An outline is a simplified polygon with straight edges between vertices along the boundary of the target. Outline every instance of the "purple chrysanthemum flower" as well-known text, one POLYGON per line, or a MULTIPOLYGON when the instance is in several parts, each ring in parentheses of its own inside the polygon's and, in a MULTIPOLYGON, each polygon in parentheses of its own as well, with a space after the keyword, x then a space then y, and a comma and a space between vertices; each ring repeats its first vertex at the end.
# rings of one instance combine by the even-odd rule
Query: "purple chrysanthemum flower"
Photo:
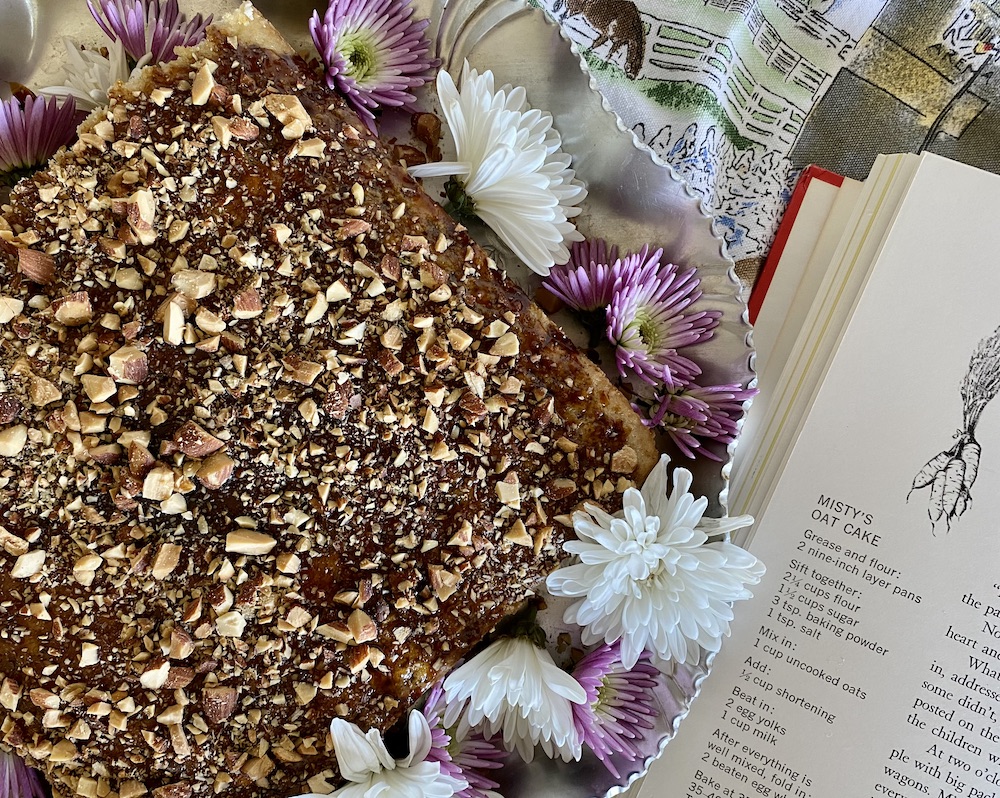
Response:
POLYGON ((692 384, 676 392, 668 392, 655 397, 647 419, 642 420, 649 427, 662 426, 681 451, 691 459, 699 452, 709 459, 721 461, 721 457, 702 447, 703 441, 715 441, 727 446, 737 438, 739 420, 743 417, 744 403, 759 392, 756 388, 744 389, 738 384, 728 384, 704 387, 692 384))
POLYGON ((693 361, 677 352, 679 348, 693 345, 709 339, 721 315, 718 311, 683 312, 701 296, 700 281, 694 268, 681 272, 675 264, 660 264, 661 249, 649 255, 649 248, 645 247, 632 257, 638 262, 631 268, 629 279, 616 289, 607 312, 607 336, 615 346, 619 373, 624 376, 630 371, 646 384, 655 385, 661 380, 668 388, 676 388, 693 380, 702 371, 693 361))
POLYGON ((207 26, 212 22, 212 15, 204 19, 200 13, 189 20, 180 10, 176 0, 98 0, 88 0, 87 4, 94 18, 105 33, 113 41, 121 41, 127 54, 137 63, 149 54, 153 64, 173 60, 176 47, 196 45, 204 39, 207 26))
POLYGON ((651 663, 649 651, 644 652, 631 670, 626 669, 621 659, 620 642, 609 645, 603 645, 585 656, 574 669, 573 675, 586 690, 587 702, 573 705, 574 722, 586 747, 590 748, 616 778, 621 777, 610 756, 617 754, 629 761, 634 761, 642 755, 635 741, 641 740, 647 731, 654 728, 654 720, 657 714, 654 692, 661 674, 651 663))
POLYGON ((315 10, 309 22, 310 33, 326 68, 326 82, 329 87, 340 92, 372 132, 376 133, 373 111, 382 106, 400 107, 412 110, 415 102, 412 90, 421 86, 433 76, 434 61, 427 56, 430 44, 424 33, 429 21, 411 19, 414 11, 409 0, 331 0, 322 19, 315 10))
POLYGON ((14 754, 0 750, 0 798, 44 798, 45 791, 41 775, 38 771, 29 767, 18 757, 14 754))
POLYGON ((76 135, 76 103, 70 98, 62 102, 56 98, 41 99, 28 95, 23 104, 15 97, 0 103, 0 173, 23 170, 42 164, 62 146, 72 142, 76 135))
POLYGON ((443 687, 440 682, 432 688, 421 711, 431 727, 432 746, 426 760, 439 762, 442 773, 467 782, 469 787, 455 794, 457 798, 487 798, 487 792, 500 786, 480 771, 500 769, 508 753, 475 731, 461 733, 455 728, 445 729, 443 719, 446 703, 443 687))
POLYGON ((627 274, 627 267, 635 262, 628 257, 623 261, 618 258, 618 247, 613 245, 609 247, 604 239, 596 238, 574 243, 571 248, 569 262, 554 266, 542 284, 553 295, 558 297, 570 307, 583 312, 602 310, 611 302, 614 290, 623 280, 627 274))

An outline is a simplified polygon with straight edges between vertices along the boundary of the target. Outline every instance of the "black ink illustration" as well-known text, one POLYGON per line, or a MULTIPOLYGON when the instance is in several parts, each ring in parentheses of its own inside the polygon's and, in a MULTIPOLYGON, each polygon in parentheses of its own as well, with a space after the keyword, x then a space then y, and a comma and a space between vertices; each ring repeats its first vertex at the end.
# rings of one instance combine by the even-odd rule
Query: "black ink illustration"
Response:
POLYGON ((975 437, 975 430, 985 406, 1000 392, 1000 327, 978 344, 971 358, 968 371, 964 378, 960 389, 963 405, 963 425, 955 434, 955 443, 947 450, 940 453, 925 464, 914 478, 910 492, 930 488, 928 512, 933 528, 943 520, 947 530, 966 510, 972 501, 971 490, 977 477, 981 448, 975 437))

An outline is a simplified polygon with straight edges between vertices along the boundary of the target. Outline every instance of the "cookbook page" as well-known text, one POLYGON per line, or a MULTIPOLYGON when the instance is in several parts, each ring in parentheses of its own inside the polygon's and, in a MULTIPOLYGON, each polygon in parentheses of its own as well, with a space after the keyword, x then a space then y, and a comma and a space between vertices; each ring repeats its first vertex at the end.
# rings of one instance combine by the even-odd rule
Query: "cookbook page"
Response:
POLYGON ((921 163, 772 498, 760 516, 752 549, 770 569, 752 601, 737 607, 733 630, 689 715, 646 780, 641 795, 697 798, 872 796, 995 798, 1000 794, 1000 403, 1000 244, 1000 178, 932 156, 921 163))
POLYGON ((820 382, 863 287, 915 169, 918 158, 912 155, 880 155, 862 189, 840 241, 801 322, 799 337, 792 342, 781 363, 773 362, 761 377, 761 393, 755 398, 745 422, 734 459, 730 509, 735 513, 757 514, 766 502, 776 474, 782 469, 820 382), (776 373, 779 378, 769 385, 763 378, 776 373))

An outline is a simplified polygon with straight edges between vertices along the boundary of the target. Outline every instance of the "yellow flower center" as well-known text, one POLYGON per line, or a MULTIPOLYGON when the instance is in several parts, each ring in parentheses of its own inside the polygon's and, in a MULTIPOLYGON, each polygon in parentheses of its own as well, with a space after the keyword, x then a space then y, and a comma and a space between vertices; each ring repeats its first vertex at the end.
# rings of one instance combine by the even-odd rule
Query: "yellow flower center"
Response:
POLYGON ((375 72, 378 66, 375 44, 370 35, 362 31, 347 34, 341 39, 340 48, 343 55, 348 63, 347 73, 359 83, 363 82, 375 72))

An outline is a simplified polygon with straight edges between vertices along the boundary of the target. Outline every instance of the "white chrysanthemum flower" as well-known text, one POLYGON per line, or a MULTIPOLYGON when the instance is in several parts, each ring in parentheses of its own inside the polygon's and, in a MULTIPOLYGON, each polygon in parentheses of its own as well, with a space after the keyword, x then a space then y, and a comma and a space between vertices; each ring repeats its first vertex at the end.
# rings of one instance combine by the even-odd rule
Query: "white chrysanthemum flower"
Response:
POLYGON ((478 72, 464 63, 460 92, 448 71, 440 70, 437 80, 438 97, 456 147, 456 160, 410 167, 410 174, 419 177, 454 176, 449 185, 449 197, 460 212, 475 215, 494 230, 522 262, 538 274, 547 275, 554 264, 566 262, 571 257, 566 243, 584 240, 570 220, 581 212, 578 206, 588 193, 570 168, 570 157, 561 151, 561 136, 553 129, 551 114, 528 107, 524 88, 507 85, 495 92, 492 71, 478 72))
POLYGON ((366 735, 357 725, 338 718, 333 720, 330 728, 339 770, 348 783, 326 797, 309 793, 296 798, 416 798, 450 798, 468 786, 464 780, 441 772, 440 761, 426 761, 432 745, 432 734, 426 718, 419 712, 410 712, 408 722, 409 754, 403 759, 395 760, 388 751, 378 729, 371 729, 366 735))
POLYGON ((456 669, 445 679, 444 688, 448 703, 444 719, 445 726, 450 727, 460 720, 463 726, 482 727, 485 737, 492 737, 502 731, 504 746, 508 751, 517 751, 526 762, 532 762, 536 744, 551 758, 560 757, 565 761, 579 760, 583 744, 574 724, 572 706, 586 702, 586 691, 573 677, 556 666, 547 650, 538 647, 526 638, 516 637, 497 640, 479 654, 456 669))
POLYGON ((150 61, 150 56, 144 56, 133 71, 129 69, 124 46, 121 40, 113 40, 107 45, 108 55, 104 56, 97 49, 83 49, 70 37, 62 37, 67 54, 66 85, 42 88, 37 94, 59 97, 74 97, 78 109, 89 111, 108 104, 108 90, 117 82, 125 82, 150 61))
MULTIPOLYGON (((578 598, 565 613, 565 620, 583 627, 583 644, 621 642, 622 662, 631 669, 645 649, 681 663, 698 659, 698 647, 717 652, 733 618, 731 602, 752 597, 745 585, 759 583, 765 566, 742 548, 726 542, 707 543, 707 534, 698 527, 708 503, 704 497, 696 499, 689 493, 693 475, 681 467, 673 472, 673 491, 667 495, 667 466, 670 458, 662 456, 640 491, 630 487, 623 496, 623 510, 613 516, 590 503, 572 516, 578 540, 565 543, 564 550, 579 557, 577 563, 559 569, 547 578, 548 589, 555 595, 578 598)), ((754 523, 750 516, 722 519, 712 533, 729 533, 754 523)))

